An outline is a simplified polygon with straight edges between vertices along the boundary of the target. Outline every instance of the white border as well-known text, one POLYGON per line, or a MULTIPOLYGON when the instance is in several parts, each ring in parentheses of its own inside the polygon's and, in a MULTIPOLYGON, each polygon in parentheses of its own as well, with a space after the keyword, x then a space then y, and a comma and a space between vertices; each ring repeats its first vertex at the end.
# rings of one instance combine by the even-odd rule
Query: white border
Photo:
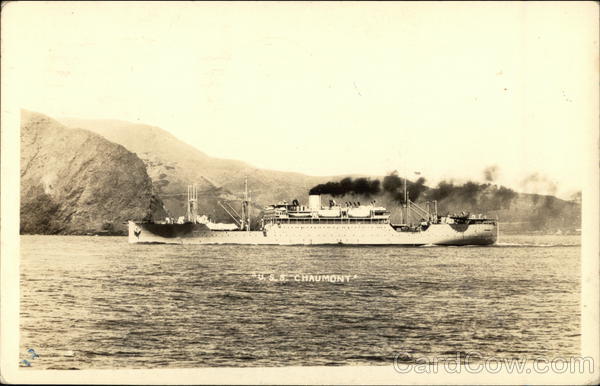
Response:
MULTIPOLYGON (((599 124, 598 107, 600 102, 597 88, 590 96, 590 127, 586 149, 582 149, 588 156, 583 166, 587 177, 583 187, 582 244, 582 356, 594 357, 596 368, 596 375, 543 374, 520 375, 503 373, 497 374, 470 374, 463 372, 459 374, 401 375, 395 372, 392 366, 379 366, 257 368, 217 368, 169 370, 50 370, 18 369, 19 335, 19 239, 18 235, 19 201, 19 122, 20 112, 18 80, 11 78, 11 69, 6 60, 6 53, 18 48, 18 36, 9 35, 2 30, 1 138, 1 203, 0 212, 1 270, 0 375, 5 383, 58 384, 195 384, 217 383, 238 384, 399 384, 431 384, 435 383, 456 384, 474 383, 481 384, 520 383, 569 384, 599 383, 600 365, 598 325, 599 321, 599 216, 599 124)), ((587 6, 598 15, 598 4, 594 2, 579 2, 575 4, 553 3, 554 6, 587 6)), ((588 76, 591 84, 599 85, 599 75, 597 70, 588 76)), ((7 9, 19 5, 18 1, 3 7, 3 20, 7 9)), ((598 23, 591 33, 598 37, 598 23)))

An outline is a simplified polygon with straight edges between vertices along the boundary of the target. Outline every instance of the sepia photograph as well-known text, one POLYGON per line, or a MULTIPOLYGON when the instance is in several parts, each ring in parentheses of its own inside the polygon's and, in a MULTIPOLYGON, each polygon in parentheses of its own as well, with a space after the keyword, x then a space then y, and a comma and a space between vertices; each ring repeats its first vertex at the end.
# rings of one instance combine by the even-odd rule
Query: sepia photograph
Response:
POLYGON ((2 335, 0 376, 5 383, 205 384, 595 384, 599 381, 598 254, 599 7, 597 2, 210 2, 16 1, 2 3, 2 208, 2 335))

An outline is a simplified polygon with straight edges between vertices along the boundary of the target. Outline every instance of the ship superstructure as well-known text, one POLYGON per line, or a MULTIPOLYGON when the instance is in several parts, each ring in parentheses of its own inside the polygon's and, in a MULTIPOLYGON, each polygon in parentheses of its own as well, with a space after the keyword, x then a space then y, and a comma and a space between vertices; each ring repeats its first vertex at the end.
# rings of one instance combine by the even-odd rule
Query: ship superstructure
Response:
POLYGON ((168 220, 161 222, 129 222, 129 243, 221 244, 308 245, 405 245, 409 246, 428 245, 488 245, 496 242, 498 234, 497 220, 480 215, 474 216, 467 213, 456 215, 438 216, 436 202, 426 202, 424 208, 411 201, 405 191, 405 203, 402 207, 403 221, 397 225, 390 222, 390 211, 372 201, 365 205, 354 201, 337 202, 332 199, 324 207, 321 195, 309 195, 307 205, 303 205, 297 200, 282 202, 265 207, 257 230, 250 229, 250 200, 246 183, 240 214, 227 203, 219 203, 232 218, 235 224, 215 224, 206 217, 197 215, 197 193, 194 187, 188 188, 188 208, 187 219, 180 218, 177 222, 168 220))

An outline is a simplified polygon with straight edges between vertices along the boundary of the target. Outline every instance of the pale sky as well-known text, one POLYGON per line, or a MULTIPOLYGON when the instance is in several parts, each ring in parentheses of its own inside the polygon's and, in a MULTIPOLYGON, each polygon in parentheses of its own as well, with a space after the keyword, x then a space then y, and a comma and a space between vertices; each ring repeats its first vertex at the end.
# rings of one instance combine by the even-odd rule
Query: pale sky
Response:
POLYGON ((57 117, 108 118, 159 126, 211 156, 241 160, 262 168, 325 175, 352 173, 383 175, 393 170, 420 171, 433 185, 443 178, 482 180, 482 169, 495 164, 499 169, 498 182, 521 191, 546 189, 544 183, 522 185, 523 178, 533 173, 556 184, 562 198, 581 188, 590 131, 597 130, 598 82, 598 6, 594 3, 390 3, 133 3, 8 3, 2 14, 3 83, 14 86, 13 96, 20 107, 57 117))

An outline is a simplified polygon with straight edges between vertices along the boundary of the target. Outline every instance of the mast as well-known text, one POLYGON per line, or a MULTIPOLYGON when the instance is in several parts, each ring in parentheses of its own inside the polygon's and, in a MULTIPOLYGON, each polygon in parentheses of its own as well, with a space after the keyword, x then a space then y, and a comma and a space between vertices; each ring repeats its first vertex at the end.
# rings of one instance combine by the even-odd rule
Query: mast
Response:
POLYGON ((249 203, 248 184, 247 177, 245 177, 245 184, 244 199, 244 203, 246 211, 246 215, 247 219, 246 229, 249 233, 250 229, 250 214, 249 203))
POLYGON ((406 174, 405 172, 404 181, 404 203, 406 215, 405 216, 405 223, 408 224, 409 220, 409 209, 410 211, 408 197, 407 185, 407 181, 406 174))
MULTIPOLYGON (((245 226, 246 222, 245 223, 246 217, 246 192, 244 192, 244 197, 242 201, 241 212, 241 219, 240 224, 241 222, 241 229, 239 230, 245 230, 245 226)), ((246 183, 245 181, 245 185, 246 187, 246 183)))
POLYGON ((196 184, 195 183, 187 186, 187 218, 189 222, 196 222, 197 216, 197 210, 198 206, 197 202, 198 192, 196 184))
POLYGON ((218 203, 225 211, 234 221, 238 226, 240 231, 250 231, 250 212, 249 205, 250 199, 248 189, 247 178, 246 176, 244 184, 244 189, 243 198, 241 202, 241 210, 240 214, 227 202, 223 203, 219 201, 218 203))
POLYGON ((189 222, 191 216, 190 211, 190 185, 188 185, 187 188, 187 207, 186 216, 189 222))
POLYGON ((244 197, 242 202, 241 215, 241 230, 250 231, 250 212, 249 203, 250 199, 249 198, 248 185, 247 176, 244 183, 244 197))

